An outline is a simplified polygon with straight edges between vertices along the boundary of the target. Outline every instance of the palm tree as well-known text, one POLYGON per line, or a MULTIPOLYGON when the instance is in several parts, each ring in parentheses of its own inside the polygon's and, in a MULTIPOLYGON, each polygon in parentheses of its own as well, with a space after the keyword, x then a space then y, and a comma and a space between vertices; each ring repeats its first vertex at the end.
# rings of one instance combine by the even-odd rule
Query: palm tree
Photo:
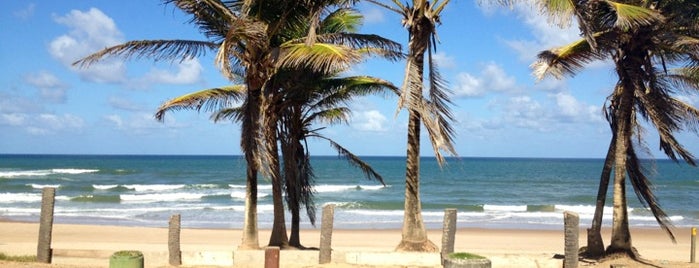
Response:
MULTIPOLYGON (((350 33, 355 31, 361 20, 361 15, 348 8, 339 8, 326 16, 316 28, 316 38, 341 43, 347 40, 363 46, 369 43, 370 47, 355 48, 339 45, 331 46, 327 43, 318 43, 319 47, 332 48, 331 53, 336 54, 339 50, 343 55, 338 60, 331 57, 323 63, 328 66, 323 68, 303 66, 292 68, 278 68, 267 84, 270 88, 278 90, 269 96, 267 111, 273 114, 267 116, 270 127, 276 127, 280 130, 267 139, 279 140, 284 161, 284 175, 287 203, 292 214, 292 230, 289 245, 301 248, 299 240, 299 205, 304 204, 313 223, 315 210, 312 204, 312 174, 308 154, 304 152, 301 142, 309 136, 326 139, 315 130, 308 130, 311 123, 319 120, 330 123, 343 122, 349 109, 331 106, 351 99, 355 96, 369 94, 383 88, 394 89, 390 83, 370 77, 326 78, 347 69, 350 62, 375 54, 394 59, 400 56, 398 50, 386 51, 371 42, 387 42, 374 36, 366 36, 350 33)), ((164 104, 156 115, 161 116, 166 110, 183 108, 198 109, 207 102, 205 98, 211 98, 211 104, 228 104, 228 97, 221 93, 220 88, 198 92, 174 99, 164 104)), ((328 139, 334 147, 352 163, 364 170, 367 177, 381 181, 381 177, 365 163, 338 144, 328 139)), ((213 116, 217 120, 230 118, 236 121, 241 117, 241 108, 221 110, 213 116)), ((280 208, 281 195, 279 191, 272 194, 277 197, 274 208, 280 208)), ((298 33, 287 32, 287 36, 303 36, 307 31, 301 28, 298 33)), ((282 213, 281 217, 275 216, 275 221, 283 225, 283 211, 275 210, 275 214, 282 213)), ((292 47, 303 39, 286 42, 283 47, 292 47)), ((313 56, 324 56, 325 51, 309 52, 313 56)), ((301 49, 308 49, 308 45, 304 43, 295 46, 301 49)), ((276 143, 267 140, 267 144, 276 143)), ((273 147, 270 152, 277 149, 273 147)))
POLYGON ((610 98, 608 117, 613 134, 610 152, 613 148, 613 199, 614 204, 611 242, 605 253, 622 253, 634 257, 628 223, 625 182, 627 176, 642 204, 650 209, 660 226, 674 242, 670 221, 653 194, 650 181, 645 172, 636 148, 645 148, 643 141, 643 128, 638 119, 642 119, 650 124, 658 131, 660 149, 672 160, 677 161, 681 158, 690 165, 695 165, 694 156, 676 140, 675 134, 684 131, 698 132, 699 110, 680 99, 677 93, 699 91, 699 16, 699 3, 680 0, 653 2, 639 0, 616 2, 600 1, 573 1, 570 6, 549 5, 547 10, 553 15, 562 10, 573 10, 581 25, 584 39, 562 47, 541 52, 538 61, 533 64, 535 76, 542 78, 547 74, 559 78, 566 74, 575 74, 584 64, 593 60, 611 58, 618 77, 618 81, 610 98))
POLYGON ((450 123, 453 119, 449 106, 449 91, 446 87, 445 82, 438 73, 437 67, 432 57, 432 52, 436 47, 436 27, 441 23, 440 15, 450 0, 429 2, 425 0, 413 0, 412 5, 408 3, 404 4, 397 0, 392 0, 392 5, 373 0, 368 1, 395 12, 403 17, 402 24, 408 31, 409 35, 407 61, 401 95, 398 104, 399 109, 406 108, 408 112, 407 158, 406 163, 406 184, 402 238, 396 250, 401 251, 420 251, 433 252, 437 251, 437 246, 428 239, 421 213, 421 203, 419 195, 420 140, 421 124, 427 129, 436 159, 441 166, 444 162, 442 151, 456 155, 452 142, 454 133, 450 123), (423 88, 425 63, 427 63, 429 91, 429 97, 423 96, 423 88), (425 62, 425 54, 427 54, 427 62, 425 62))
MULTIPOLYGON (((325 6, 353 2, 344 0, 312 1, 272 1, 165 0, 192 16, 191 20, 210 41, 171 40, 156 40, 134 41, 104 49, 75 63, 85 67, 107 56, 136 57, 147 57, 159 60, 181 60, 202 55, 205 49, 216 50, 216 63, 224 75, 234 82, 242 81, 246 88, 246 95, 243 107, 241 144, 247 163, 246 213, 241 248, 258 248, 256 208, 257 204, 257 177, 260 170, 272 179, 275 206, 275 220, 269 245, 285 245, 287 241, 281 199, 281 180, 278 157, 276 153, 276 121, 272 106, 275 95, 274 88, 267 84, 277 68, 285 67, 292 68, 308 64, 320 69, 329 57, 319 57, 323 52, 330 54, 348 49, 334 50, 336 46, 313 45, 301 47, 298 42, 291 42, 288 32, 308 23, 308 19, 323 11, 325 6)), ((397 44, 375 36, 355 35, 351 36, 330 36, 325 39, 348 43, 350 48, 369 44, 389 51, 396 50, 397 44)), ((356 58, 350 57, 345 59, 346 63, 356 58)))
POLYGON ((299 239, 299 205, 303 204, 306 208, 310 221, 314 223, 315 208, 312 203, 314 178, 310 161, 310 153, 305 145, 308 138, 327 140, 333 148, 351 164, 362 170, 366 178, 376 180, 384 184, 382 177, 367 164, 358 157, 336 142, 319 132, 324 128, 314 128, 314 124, 318 123, 331 125, 346 122, 350 111, 348 107, 337 106, 349 101, 358 96, 381 92, 387 89, 397 91, 390 83, 376 78, 360 76, 348 77, 329 77, 309 78, 309 72, 295 76, 298 80, 289 87, 282 111, 282 126, 284 130, 280 132, 282 150, 285 166, 285 174, 287 186, 287 203, 290 207, 292 219, 290 242, 291 246, 302 248, 299 239))
MULTIPOLYGON (((335 150, 352 164, 362 170, 367 178, 377 180, 383 184, 382 177, 360 158, 336 142, 320 133, 323 128, 313 128, 314 123, 332 124, 346 122, 350 110, 346 107, 338 107, 337 105, 349 101, 355 97, 380 92, 386 89, 397 91, 390 82, 371 77, 361 76, 335 78, 309 79, 308 72, 284 72, 285 93, 285 98, 280 114, 279 135, 284 165, 284 176, 286 183, 287 204, 292 216, 292 225, 289 245, 298 248, 305 248, 300 244, 299 233, 299 213, 301 204, 305 206, 312 223, 314 222, 315 208, 313 204, 313 191, 312 187, 313 177, 308 149, 303 144, 309 138, 316 138, 328 141, 335 150), (290 75, 293 73, 301 75, 290 75)), ((231 107, 245 96, 244 86, 231 86, 227 87, 207 89, 177 97, 162 104, 156 113, 156 119, 163 120, 165 113, 183 109, 213 111, 211 118, 217 122, 223 120, 239 121, 243 116, 243 107, 231 107)))

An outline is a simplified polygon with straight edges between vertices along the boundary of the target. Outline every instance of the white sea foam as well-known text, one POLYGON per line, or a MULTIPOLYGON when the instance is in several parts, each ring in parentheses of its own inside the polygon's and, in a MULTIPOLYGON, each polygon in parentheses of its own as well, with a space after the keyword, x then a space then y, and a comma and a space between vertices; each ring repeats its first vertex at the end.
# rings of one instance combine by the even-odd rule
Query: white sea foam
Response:
POLYGON ((42 198, 41 194, 27 193, 0 193, 0 203, 13 203, 18 202, 22 203, 35 202, 40 202, 42 198))
POLYGON ((152 184, 148 185, 138 184, 135 184, 131 185, 122 185, 126 188, 134 190, 138 192, 147 191, 164 191, 180 189, 185 187, 185 185, 183 184, 172 185, 166 184, 152 184))
POLYGON ((167 202, 185 200, 198 200, 202 198, 205 194, 185 193, 168 193, 164 194, 123 194, 119 196, 122 201, 131 202, 148 203, 157 202, 167 202))
POLYGON ((97 172, 100 170, 94 169, 78 169, 69 168, 65 169, 52 169, 51 172, 61 174, 75 174, 92 173, 97 172))
POLYGON ((520 211, 527 211, 527 206, 525 205, 489 205, 487 204, 483 206, 484 211, 509 211, 513 212, 520 211))
POLYGON ((0 171, 0 178, 9 178, 24 177, 45 176, 46 176, 52 173, 50 170, 25 170, 23 171, 0 171))
MULTIPOLYGON (((242 191, 234 191, 229 195, 233 198, 240 199, 245 199, 246 195, 246 192, 242 191)), ((259 193, 258 191, 257 197, 259 198, 263 198, 269 196, 269 194, 265 193, 259 193)))
POLYGON ((31 186, 34 189, 42 189, 47 187, 52 188, 58 188, 62 185, 58 184, 27 184, 27 186, 31 186))
MULTIPOLYGON (((230 188, 237 189, 246 189, 246 185, 234 184, 230 184, 228 185, 230 188)), ((272 185, 258 185, 257 188, 259 190, 272 190, 272 185)))
POLYGON ((120 185, 115 184, 107 185, 97 185, 93 184, 92 186, 94 189, 101 190, 107 190, 115 188, 116 188, 120 185))
POLYGON ((191 186, 192 188, 205 189, 212 189, 217 188, 220 186, 216 184, 196 184, 191 186))

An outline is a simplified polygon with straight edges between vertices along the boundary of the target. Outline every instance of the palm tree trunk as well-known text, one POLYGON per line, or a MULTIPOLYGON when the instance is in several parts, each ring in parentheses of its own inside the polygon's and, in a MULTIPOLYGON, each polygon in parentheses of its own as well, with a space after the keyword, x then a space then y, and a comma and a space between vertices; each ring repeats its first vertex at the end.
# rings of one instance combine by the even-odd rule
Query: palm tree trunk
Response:
POLYGON ((603 240, 601 234, 601 229, 603 217, 603 213, 612 169, 614 164, 615 138, 613 137, 610 143, 600 179, 594 215, 590 229, 588 229, 587 246, 586 257, 591 258, 600 258, 605 252, 603 240))
POLYGON ((285 210, 283 200, 283 179, 280 171, 280 167, 277 129, 278 121, 276 109, 274 101, 274 94, 270 94, 263 102, 264 125, 265 127, 264 132, 266 153, 265 158, 267 162, 272 184, 273 204, 274 217, 273 222, 272 231, 269 242, 269 246, 277 246, 283 248, 287 248, 289 242, 285 222, 285 210))
POLYGON ((421 212, 421 203, 419 193, 419 171, 420 161, 419 157, 420 141, 420 115, 411 110, 409 118, 407 150, 406 173, 406 187, 404 205, 404 218, 402 230, 402 240, 395 250, 402 251, 437 252, 438 248, 434 243, 428 240, 421 212))
POLYGON ((257 212, 257 194, 258 164, 256 152, 257 144, 258 122, 260 112, 259 99, 260 90, 248 90, 245 108, 246 109, 243 122, 241 137, 241 146, 245 153, 245 158, 247 166, 246 193, 244 221, 242 242, 238 249, 259 249, 259 244, 257 212))
POLYGON ((633 256, 630 232, 629 229, 627 203, 625 185, 627 162, 627 151, 631 143, 632 130, 631 119, 633 106, 632 99, 632 92, 626 84, 620 89, 624 91, 620 95, 617 111, 615 113, 616 128, 615 141, 615 158, 613 198, 613 212, 612 235, 610 245, 607 249, 607 253, 624 253, 633 256))

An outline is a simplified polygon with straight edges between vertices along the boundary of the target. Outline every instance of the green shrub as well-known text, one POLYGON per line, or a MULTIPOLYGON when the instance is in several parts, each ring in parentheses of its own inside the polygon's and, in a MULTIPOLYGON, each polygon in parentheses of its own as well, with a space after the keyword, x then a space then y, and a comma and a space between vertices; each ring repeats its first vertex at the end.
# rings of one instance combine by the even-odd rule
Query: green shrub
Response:
POLYGON ((448 255, 449 258, 456 259, 485 259, 485 257, 475 254, 463 252, 456 252, 448 255))
POLYGON ((19 256, 11 256, 4 253, 0 253, 0 260, 16 262, 36 262, 36 256, 27 255, 19 256))

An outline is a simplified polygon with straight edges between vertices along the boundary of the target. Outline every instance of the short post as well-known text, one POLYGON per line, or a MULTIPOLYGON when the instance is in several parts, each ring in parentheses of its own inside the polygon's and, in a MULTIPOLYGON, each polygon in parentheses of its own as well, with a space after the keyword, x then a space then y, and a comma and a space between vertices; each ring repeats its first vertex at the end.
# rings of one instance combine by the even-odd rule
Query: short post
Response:
POLYGON ((691 230, 691 242, 690 259, 690 263, 694 263, 696 262, 695 258, 696 250, 696 243, 697 229, 696 227, 692 227, 691 230))
POLYGON ((578 214, 573 212, 565 211, 564 214, 564 251, 565 251, 563 267, 566 268, 578 268, 579 248, 579 218, 578 214))
POLYGON ((52 263, 52 250, 51 246, 53 222, 54 218, 55 194, 56 188, 46 187, 42 191, 42 202, 41 209, 39 233, 37 249, 37 261, 44 263, 52 263))
POLYGON ((450 254, 454 252, 455 237, 456 229, 457 213, 457 209, 451 208, 447 208, 445 211, 443 223, 442 245, 441 256, 441 262, 444 266, 444 261, 448 256, 450 254))
POLYGON ((323 208, 320 239, 319 252, 319 264, 325 264, 331 262, 332 249, 331 244, 332 240, 332 236, 334 217, 334 212, 335 204, 326 204, 323 208))
POLYGON ((265 250, 265 268, 279 268, 280 248, 278 247, 267 247, 265 250))
POLYGON ((169 223, 168 244, 169 258, 169 264, 173 266, 178 266, 182 264, 181 257, 180 235, 181 229, 181 214, 175 214, 170 217, 169 223))

